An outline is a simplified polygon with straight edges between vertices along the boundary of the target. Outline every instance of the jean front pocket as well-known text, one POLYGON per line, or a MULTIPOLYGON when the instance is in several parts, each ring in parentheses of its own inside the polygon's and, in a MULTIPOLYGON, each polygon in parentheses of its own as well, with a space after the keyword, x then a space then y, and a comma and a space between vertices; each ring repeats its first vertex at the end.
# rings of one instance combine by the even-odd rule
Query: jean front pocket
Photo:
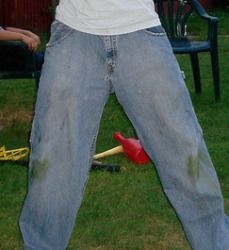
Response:
POLYGON ((150 35, 155 36, 166 36, 166 33, 164 29, 161 25, 153 27, 152 27, 142 30, 145 32, 150 35))
POLYGON ((49 41, 46 46, 47 47, 53 47, 55 45, 60 43, 71 34, 74 30, 74 29, 63 23, 56 20, 52 23, 51 28, 51 36, 49 41))

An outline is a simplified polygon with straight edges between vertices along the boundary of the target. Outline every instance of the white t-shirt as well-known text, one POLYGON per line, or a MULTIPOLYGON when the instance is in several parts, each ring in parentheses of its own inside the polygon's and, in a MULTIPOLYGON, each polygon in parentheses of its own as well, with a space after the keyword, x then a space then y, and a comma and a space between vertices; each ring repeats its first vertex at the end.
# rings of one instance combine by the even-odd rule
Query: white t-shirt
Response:
POLYGON ((127 33, 155 26, 160 25, 160 21, 157 14, 154 9, 154 5, 153 0, 60 0, 60 2, 56 9, 56 19, 77 30, 88 33, 92 34, 101 35, 115 35, 127 33))

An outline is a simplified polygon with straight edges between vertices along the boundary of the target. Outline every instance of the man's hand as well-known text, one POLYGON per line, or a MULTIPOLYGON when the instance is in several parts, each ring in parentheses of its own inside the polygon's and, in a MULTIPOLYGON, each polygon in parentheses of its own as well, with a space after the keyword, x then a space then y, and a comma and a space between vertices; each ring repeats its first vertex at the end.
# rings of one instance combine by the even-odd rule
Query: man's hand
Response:
POLYGON ((28 36, 24 35, 21 36, 21 41, 25 43, 26 44, 27 44, 29 50, 31 51, 35 51, 38 47, 40 44, 40 39, 34 39, 28 36))
POLYGON ((22 41, 28 45, 29 50, 34 51, 37 49, 40 44, 40 40, 39 36, 38 36, 32 32, 28 30, 22 29, 11 27, 6 27, 6 31, 11 32, 11 35, 16 37, 18 36, 20 37, 16 40, 20 40, 22 41))
POLYGON ((26 31, 25 34, 27 36, 31 38, 37 42, 39 46, 40 44, 40 37, 30 31, 26 31))

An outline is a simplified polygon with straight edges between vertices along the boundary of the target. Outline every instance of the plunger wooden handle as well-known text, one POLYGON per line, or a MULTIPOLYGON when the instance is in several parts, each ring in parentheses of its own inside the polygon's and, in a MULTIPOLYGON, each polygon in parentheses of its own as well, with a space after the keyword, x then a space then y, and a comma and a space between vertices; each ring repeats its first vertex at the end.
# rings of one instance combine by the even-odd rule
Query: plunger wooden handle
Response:
POLYGON ((113 155, 124 152, 123 147, 124 146, 120 145, 116 147, 101 153, 94 155, 93 159, 95 160, 105 157, 113 155))

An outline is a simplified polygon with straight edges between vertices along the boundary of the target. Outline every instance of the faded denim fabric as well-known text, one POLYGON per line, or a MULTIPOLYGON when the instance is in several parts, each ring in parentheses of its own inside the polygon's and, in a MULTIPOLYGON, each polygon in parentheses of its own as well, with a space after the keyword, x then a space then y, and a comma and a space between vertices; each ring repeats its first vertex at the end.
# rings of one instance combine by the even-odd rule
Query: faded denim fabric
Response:
POLYGON ((104 106, 111 92, 115 92, 119 101, 135 128, 141 142, 154 163, 159 174, 164 191, 176 211, 192 249, 197 250, 229 250, 229 221, 224 211, 223 199, 217 177, 203 139, 202 131, 195 116, 189 95, 177 62, 165 33, 162 28, 158 27, 117 36, 100 36, 79 32, 59 22, 54 22, 52 26, 52 35, 47 47, 39 88, 31 137, 31 150, 28 192, 20 218, 20 225, 26 249, 45 250, 62 250, 66 248, 74 225, 77 213, 81 203, 94 151, 95 140, 99 128, 99 124, 104 106))

